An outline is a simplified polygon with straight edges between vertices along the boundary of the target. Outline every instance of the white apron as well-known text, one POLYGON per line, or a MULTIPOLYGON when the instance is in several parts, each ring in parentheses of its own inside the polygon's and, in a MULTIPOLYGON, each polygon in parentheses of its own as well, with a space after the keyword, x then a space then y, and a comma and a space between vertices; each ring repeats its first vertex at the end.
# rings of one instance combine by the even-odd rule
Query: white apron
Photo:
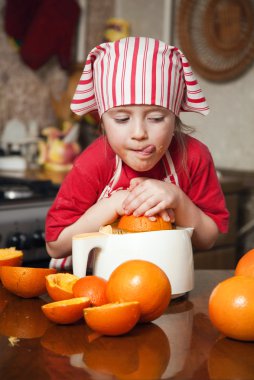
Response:
MULTIPOLYGON (((121 175, 122 169, 122 160, 116 155, 116 169, 111 179, 102 192, 98 200, 108 197, 115 191, 121 189, 117 185, 119 179, 121 175)), ((163 158, 162 158, 166 176, 163 181, 175 184, 175 185, 179 186, 178 177, 171 157, 169 152, 167 151, 163 158)), ((72 257, 71 255, 64 258, 58 259, 51 258, 49 268, 55 268, 60 271, 72 271, 72 257)), ((88 261, 88 269, 91 265, 88 261)))

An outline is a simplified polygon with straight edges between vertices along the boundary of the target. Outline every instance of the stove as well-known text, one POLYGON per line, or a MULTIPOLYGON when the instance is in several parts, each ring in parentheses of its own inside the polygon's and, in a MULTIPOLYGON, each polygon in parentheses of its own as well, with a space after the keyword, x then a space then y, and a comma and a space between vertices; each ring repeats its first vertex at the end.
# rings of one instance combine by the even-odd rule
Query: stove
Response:
POLYGON ((49 262, 49 257, 46 253, 44 231, 46 215, 53 201, 58 190, 58 185, 53 184, 50 180, 34 180, 5 177, 0 177, 0 248, 12 247, 16 247, 24 252, 24 266, 47 266, 49 262))

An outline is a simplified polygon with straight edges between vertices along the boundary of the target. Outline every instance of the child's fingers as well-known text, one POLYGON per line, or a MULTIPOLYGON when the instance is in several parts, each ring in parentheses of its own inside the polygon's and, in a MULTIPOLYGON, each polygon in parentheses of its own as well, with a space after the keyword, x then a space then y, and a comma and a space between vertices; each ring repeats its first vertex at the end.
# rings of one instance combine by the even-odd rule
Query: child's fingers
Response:
POLYGON ((165 222, 169 222, 170 220, 170 216, 168 214, 167 210, 164 210, 159 213, 159 214, 165 222))
POLYGON ((166 211, 168 215, 171 222, 174 223, 175 221, 175 214, 173 209, 167 209, 166 211))
MULTIPOLYGON (((156 219, 156 215, 160 215, 164 221, 173 223, 175 222, 175 218, 174 211, 172 209, 168 209, 166 210, 162 210, 159 212, 155 214, 151 214, 152 210, 149 210, 149 211, 145 213, 151 221, 155 221, 156 219)), ((155 207, 154 210, 155 212, 155 207)))

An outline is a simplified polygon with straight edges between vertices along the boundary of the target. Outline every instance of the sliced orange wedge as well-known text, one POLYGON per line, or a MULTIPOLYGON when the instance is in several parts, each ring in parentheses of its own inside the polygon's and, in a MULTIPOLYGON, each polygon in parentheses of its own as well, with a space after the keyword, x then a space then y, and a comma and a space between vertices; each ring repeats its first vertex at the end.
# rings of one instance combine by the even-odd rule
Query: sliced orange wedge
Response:
POLYGON ((42 306, 42 310, 47 318, 52 321, 59 324, 71 324, 76 322, 83 317, 83 309, 87 308, 90 304, 90 299, 86 297, 78 297, 80 298, 75 298, 67 300, 52 302, 42 306))
POLYGON ((141 311, 139 302, 134 301, 130 302, 116 303, 111 303, 96 307, 92 307, 84 309, 84 318, 88 326, 93 330, 101 334, 106 335, 115 336, 124 334, 128 332, 135 326, 139 319, 141 311))

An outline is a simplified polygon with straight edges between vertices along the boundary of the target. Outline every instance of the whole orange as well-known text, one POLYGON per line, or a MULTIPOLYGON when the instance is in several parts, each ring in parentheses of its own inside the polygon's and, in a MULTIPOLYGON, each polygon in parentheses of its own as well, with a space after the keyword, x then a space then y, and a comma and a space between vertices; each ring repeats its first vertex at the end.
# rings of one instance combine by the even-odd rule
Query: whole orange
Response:
POLYGON ((100 306, 106 303, 107 303, 106 291, 107 281, 104 279, 100 277, 93 275, 92 275, 81 278, 74 284, 72 289, 74 298, 75 297, 88 297, 90 300, 92 306, 100 306))
POLYGON ((223 334, 228 337, 239 340, 248 341, 254 340, 254 278, 246 276, 234 276, 227 279, 218 284, 213 290, 209 299, 209 314, 212 324, 223 334))
POLYGON ((158 216, 157 216, 155 221, 151 221, 148 217, 144 216, 141 216, 137 217, 133 215, 123 215, 119 220, 117 227, 118 228, 125 231, 130 232, 144 232, 153 231, 164 230, 168 230, 172 229, 172 225, 170 221, 168 222, 164 221, 162 217, 158 216))
POLYGON ((243 255, 238 262, 235 269, 235 275, 240 275, 253 276, 254 278, 254 248, 243 255))
POLYGON ((151 321, 161 316, 169 304, 171 297, 171 285, 167 276, 163 270, 153 263, 143 260, 129 260, 118 266, 111 274, 108 281, 106 293, 109 302, 114 302, 137 301, 140 303, 141 313, 140 322, 146 322, 151 321))

